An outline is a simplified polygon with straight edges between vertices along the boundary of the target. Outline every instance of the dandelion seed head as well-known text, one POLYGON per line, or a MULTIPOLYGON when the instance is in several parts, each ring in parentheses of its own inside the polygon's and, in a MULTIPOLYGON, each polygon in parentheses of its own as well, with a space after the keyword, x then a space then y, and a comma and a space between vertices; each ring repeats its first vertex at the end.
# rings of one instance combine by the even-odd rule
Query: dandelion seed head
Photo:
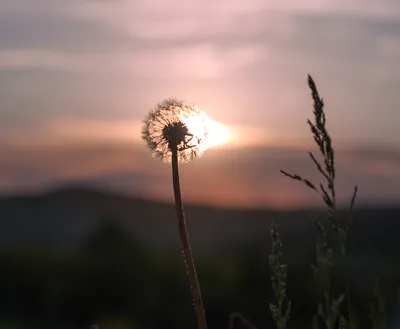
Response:
POLYGON ((172 150, 176 147, 178 155, 178 161, 182 163, 193 159, 202 153, 205 149, 201 144, 206 140, 208 133, 207 134, 208 116, 194 105, 187 104, 183 101, 177 99, 171 98, 158 103, 155 108, 150 111, 144 122, 142 133, 142 139, 146 142, 148 147, 152 152, 154 157, 158 158, 165 162, 171 162, 172 150))

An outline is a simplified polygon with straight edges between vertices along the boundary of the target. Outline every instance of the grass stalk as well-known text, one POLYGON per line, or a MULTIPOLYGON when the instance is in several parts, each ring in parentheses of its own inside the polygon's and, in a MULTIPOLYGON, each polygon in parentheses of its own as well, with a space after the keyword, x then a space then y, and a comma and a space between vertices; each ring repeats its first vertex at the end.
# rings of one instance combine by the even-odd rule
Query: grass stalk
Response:
MULTIPOLYGON (((350 214, 346 219, 344 224, 340 225, 337 214, 337 206, 335 184, 336 173, 335 162, 335 152, 332 143, 331 137, 326 128, 326 118, 324 110, 324 101, 320 96, 315 83, 310 74, 308 77, 308 83, 313 100, 314 113, 314 119, 307 122, 313 135, 314 140, 318 147, 323 160, 323 162, 319 161, 312 152, 309 152, 309 156, 319 172, 325 180, 325 184, 321 182, 316 184, 296 174, 292 174, 282 170, 281 173, 294 180, 303 182, 306 186, 319 194, 327 208, 328 216, 332 228, 339 238, 340 248, 340 252, 343 268, 345 268, 346 244, 348 233, 353 217, 353 210, 357 192, 357 185, 354 189, 350 204, 350 214)), ((313 272, 315 276, 321 283, 324 291, 325 307, 321 303, 318 312, 326 325, 327 329, 333 329, 340 318, 341 314, 339 308, 345 296, 347 297, 347 306, 350 323, 350 328, 356 328, 356 321, 353 307, 350 302, 350 292, 347 277, 346 280, 346 295, 340 295, 336 300, 331 297, 330 271, 333 266, 333 253, 332 249, 328 247, 325 228, 319 220, 316 220, 319 240, 317 247, 317 263, 313 268, 313 272)))
POLYGON ((269 264, 272 272, 271 277, 272 287, 275 294, 275 304, 270 302, 270 310, 277 329, 285 329, 290 315, 291 306, 291 302, 286 300, 287 269, 287 266, 283 262, 282 242, 280 236, 276 223, 272 222, 271 230, 272 244, 272 250, 269 259, 269 264))

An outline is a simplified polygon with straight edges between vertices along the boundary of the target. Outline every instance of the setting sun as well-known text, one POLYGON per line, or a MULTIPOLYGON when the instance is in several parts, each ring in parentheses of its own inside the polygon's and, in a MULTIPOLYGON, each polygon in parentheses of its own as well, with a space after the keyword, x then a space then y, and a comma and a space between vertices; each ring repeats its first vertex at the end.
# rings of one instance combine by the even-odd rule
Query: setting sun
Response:
POLYGON ((191 133, 197 136, 207 136, 205 140, 204 140, 199 144, 199 148, 203 151, 207 150, 208 148, 218 146, 226 143, 230 138, 230 132, 228 128, 222 124, 214 120, 213 120, 204 113, 204 114, 197 116, 190 116, 182 119, 188 127, 191 133))
POLYGON ((216 146, 227 143, 230 137, 230 132, 228 128, 220 123, 210 119, 210 121, 208 127, 209 131, 208 132, 208 142, 206 143, 208 147, 216 146))

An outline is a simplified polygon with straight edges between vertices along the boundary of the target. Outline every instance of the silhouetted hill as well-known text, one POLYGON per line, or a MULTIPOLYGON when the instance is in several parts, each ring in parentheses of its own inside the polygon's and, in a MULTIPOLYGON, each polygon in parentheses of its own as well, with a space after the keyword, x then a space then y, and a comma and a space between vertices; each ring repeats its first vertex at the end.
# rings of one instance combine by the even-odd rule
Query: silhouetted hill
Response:
MULTIPOLYGON (((56 248, 73 248, 97 227, 100 220, 106 217, 113 219, 139 241, 149 247, 162 248, 179 245, 174 207, 170 204, 118 195, 103 191, 84 188, 67 188, 38 195, 9 197, 0 199, 0 245, 12 247, 31 246, 42 246, 56 248)), ((204 251, 220 249, 224 247, 229 250, 230 246, 240 247, 245 244, 269 242, 269 232, 271 221, 277 220, 286 246, 293 251, 305 248, 311 248, 315 245, 314 224, 309 220, 310 215, 324 216, 322 210, 281 211, 267 210, 237 210, 187 205, 185 209, 187 216, 190 234, 194 248, 204 251)), ((350 249, 357 253, 362 251, 378 254, 382 257, 399 254, 400 248, 400 209, 368 209, 357 211, 350 238, 350 249)))
MULTIPOLYGON (((144 328, 186 328, 191 311, 184 278, 183 264, 179 256, 179 241, 174 207, 170 204, 134 198, 86 188, 67 188, 37 195, 0 198, 0 286, 2 293, 0 300, 0 321, 11 319, 16 323, 24 323, 26 328, 62 328, 89 327, 88 323, 98 323, 105 315, 120 316, 128 323, 140 320, 144 328)), ((318 300, 319 287, 312 277, 310 265, 315 262, 316 229, 309 215, 324 217, 322 210, 281 211, 267 210, 237 210, 187 205, 186 210, 189 229, 206 305, 210 328, 223 328, 231 311, 240 310, 256 323, 272 326, 265 306, 272 297, 269 282, 268 256, 271 250, 270 227, 272 219, 278 223, 283 243, 283 258, 288 267, 288 295, 293 303, 292 324, 296 327, 311 318, 318 300)), ((348 257, 344 272, 341 262, 337 262, 332 275, 332 285, 342 292, 344 273, 348 274, 352 295, 362 317, 367 318, 366 306, 372 299, 372 279, 379 278, 391 310, 394 304, 399 285, 400 225, 400 209, 367 209, 357 211, 349 238, 348 257)))

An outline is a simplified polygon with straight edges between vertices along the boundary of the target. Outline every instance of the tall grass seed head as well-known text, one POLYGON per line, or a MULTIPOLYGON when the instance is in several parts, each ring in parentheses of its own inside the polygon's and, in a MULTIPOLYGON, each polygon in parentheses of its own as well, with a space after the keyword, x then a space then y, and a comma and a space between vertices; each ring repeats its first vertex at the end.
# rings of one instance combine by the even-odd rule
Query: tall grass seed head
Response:
POLYGON ((142 138, 152 152, 154 157, 158 158, 165 162, 171 162, 172 152, 176 147, 179 162, 183 163, 193 159, 197 156, 201 154, 204 149, 201 144, 207 139, 207 126, 208 118, 206 114, 195 106, 178 99, 171 98, 164 100, 157 104, 155 108, 150 111, 144 121, 142 132, 142 138))

